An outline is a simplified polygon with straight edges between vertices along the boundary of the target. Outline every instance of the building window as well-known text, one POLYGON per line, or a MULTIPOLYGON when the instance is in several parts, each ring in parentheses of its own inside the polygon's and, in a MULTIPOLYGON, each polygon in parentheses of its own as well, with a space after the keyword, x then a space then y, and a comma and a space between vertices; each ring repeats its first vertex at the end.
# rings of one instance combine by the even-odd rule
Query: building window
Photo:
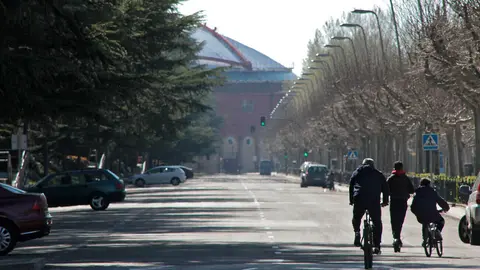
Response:
POLYGON ((243 100, 242 103, 242 110, 245 112, 253 112, 254 110, 254 105, 252 100, 243 100))

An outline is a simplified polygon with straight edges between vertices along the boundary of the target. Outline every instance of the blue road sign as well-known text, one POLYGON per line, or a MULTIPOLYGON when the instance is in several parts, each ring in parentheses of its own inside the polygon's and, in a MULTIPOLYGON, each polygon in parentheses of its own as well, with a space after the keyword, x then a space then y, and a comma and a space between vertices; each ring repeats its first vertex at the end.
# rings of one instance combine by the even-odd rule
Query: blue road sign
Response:
POLYGON ((423 150, 426 151, 435 151, 439 149, 438 140, 439 137, 437 133, 431 133, 427 134, 423 134, 422 139, 423 150))
POLYGON ((354 160, 358 159, 358 152, 356 151, 349 151, 347 155, 347 158, 350 160, 354 160))

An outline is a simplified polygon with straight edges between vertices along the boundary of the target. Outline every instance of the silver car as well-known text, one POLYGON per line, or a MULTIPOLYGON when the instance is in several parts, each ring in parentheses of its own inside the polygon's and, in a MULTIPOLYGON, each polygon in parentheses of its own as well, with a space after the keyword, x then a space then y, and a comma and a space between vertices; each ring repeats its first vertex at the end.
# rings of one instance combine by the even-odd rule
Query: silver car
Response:
POLYGON ((185 182, 186 178, 185 172, 180 168, 176 166, 160 166, 149 169, 145 173, 141 174, 133 175, 130 180, 134 184, 138 187, 144 187, 145 185, 160 184, 171 184, 175 186, 179 185, 181 183, 185 182))
POLYGON ((465 214, 460 221, 459 226, 459 235, 461 240, 465 243, 469 243, 472 245, 480 245, 480 175, 479 173, 472 188, 468 185, 461 185, 459 188, 459 192, 460 194, 469 196, 467 205, 465 209, 465 214))

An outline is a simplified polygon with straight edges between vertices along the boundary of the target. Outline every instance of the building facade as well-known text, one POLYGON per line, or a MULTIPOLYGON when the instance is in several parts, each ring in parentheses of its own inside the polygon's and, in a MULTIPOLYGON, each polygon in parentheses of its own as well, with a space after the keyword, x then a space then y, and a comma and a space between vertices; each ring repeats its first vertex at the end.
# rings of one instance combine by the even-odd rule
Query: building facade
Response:
POLYGON ((267 128, 260 126, 260 116, 266 116, 268 126, 268 116, 283 95, 282 90, 283 82, 296 79, 291 69, 282 65, 265 55, 235 40, 220 34, 215 30, 203 25, 192 35, 196 40, 204 43, 204 48, 199 54, 199 62, 212 68, 219 67, 227 67, 225 74, 227 81, 225 85, 214 89, 216 114, 223 118, 224 122, 221 132, 222 138, 221 148, 217 156, 210 157, 197 160, 200 170, 208 172, 216 172, 220 171, 232 173, 237 171, 246 172, 257 171, 258 161, 270 158, 265 152, 261 142, 267 128))

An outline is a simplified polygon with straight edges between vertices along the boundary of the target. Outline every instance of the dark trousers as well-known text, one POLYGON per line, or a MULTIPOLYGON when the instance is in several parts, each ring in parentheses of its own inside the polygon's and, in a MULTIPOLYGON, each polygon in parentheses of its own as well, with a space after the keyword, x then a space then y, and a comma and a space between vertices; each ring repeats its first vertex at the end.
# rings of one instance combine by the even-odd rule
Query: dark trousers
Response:
POLYGON ((352 222, 353 228, 355 232, 360 232, 360 227, 362 219, 367 209, 369 211, 370 217, 372 221, 374 226, 373 230, 374 236, 374 245, 378 247, 380 246, 383 228, 381 218, 381 207, 380 203, 376 204, 363 204, 355 203, 353 209, 353 215, 352 222))
MULTIPOLYGON (((442 232, 443 229, 445 224, 445 220, 440 214, 438 220, 433 223, 436 223, 437 229, 438 231, 442 232)), ((425 233, 428 228, 429 224, 430 223, 422 223, 422 235, 424 240, 426 237, 425 233)))
POLYGON ((391 224, 393 236, 394 239, 400 239, 402 229, 406 214, 408 208, 407 199, 400 199, 392 198, 390 202, 390 214, 391 224))

